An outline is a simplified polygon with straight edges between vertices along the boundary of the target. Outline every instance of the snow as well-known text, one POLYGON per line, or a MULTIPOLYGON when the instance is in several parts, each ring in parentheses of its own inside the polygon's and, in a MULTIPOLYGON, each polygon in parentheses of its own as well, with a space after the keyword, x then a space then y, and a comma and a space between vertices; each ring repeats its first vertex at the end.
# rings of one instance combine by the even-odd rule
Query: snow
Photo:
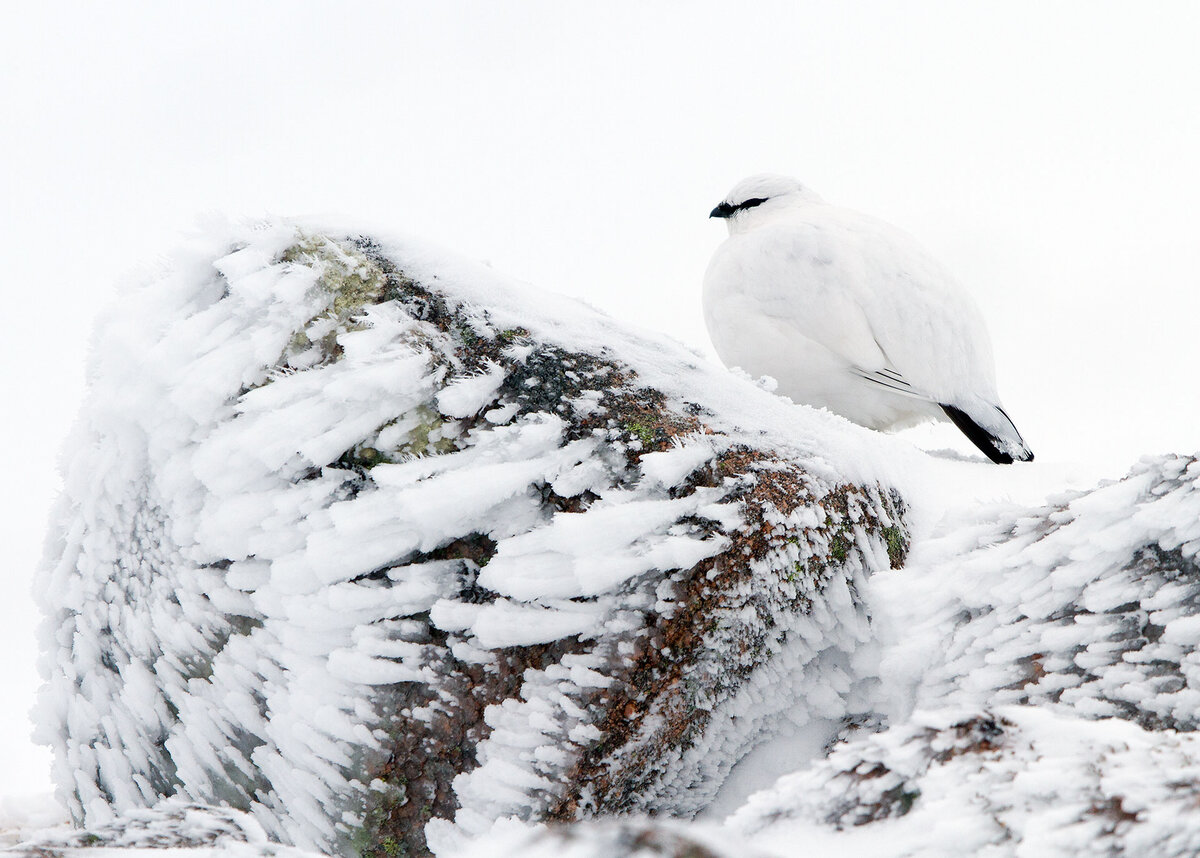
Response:
POLYGON ((993 714, 960 710, 949 720, 944 713, 916 712, 906 728, 895 728, 841 748, 809 770, 782 778, 773 788, 752 798, 727 824, 762 847, 784 854, 799 839, 815 836, 829 848, 880 856, 1093 854, 1107 848, 1144 856, 1193 855, 1200 841, 1185 792, 1172 785, 1192 782, 1197 773, 1197 745, 1192 735, 1149 733, 1124 720, 1085 720, 1066 713, 1027 707, 1000 707, 993 714), (883 801, 888 790, 915 794, 912 813, 839 831, 821 830, 820 818, 836 818, 840 800, 859 807, 883 801), (970 744, 979 737, 954 730, 957 723, 984 730, 994 748, 970 744), (880 765, 888 774, 855 778, 880 765))
POLYGON ((804 726, 782 731, 779 736, 752 749, 734 766, 710 804, 697 815, 698 820, 720 822, 743 806, 749 797, 773 785, 780 777, 802 769, 823 756, 826 746, 836 738, 840 724, 835 719, 815 719, 804 726))
MULTIPOLYGON (((374 263, 351 242, 319 239, 331 224, 272 220, 219 227, 115 306, 99 329, 91 395, 68 447, 65 486, 42 579, 44 687, 39 704, 40 739, 54 747, 60 796, 111 849, 143 849, 146 838, 209 838, 194 848, 239 852, 347 849, 371 791, 353 775, 384 755, 389 687, 438 683, 418 616, 425 613, 463 663, 491 666, 489 651, 579 638, 598 647, 525 672, 520 695, 482 709, 490 732, 477 748, 479 765, 453 779, 459 813, 426 826, 430 844, 441 858, 530 841, 556 849, 553 832, 522 822, 545 810, 570 753, 602 738, 587 695, 612 683, 605 667, 644 610, 674 611, 667 590, 645 584, 650 574, 689 568, 728 549, 730 540, 699 525, 734 531, 743 512, 721 489, 687 482, 732 445, 766 443, 810 471, 813 491, 848 481, 901 493, 914 545, 903 569, 890 570, 886 547, 866 537, 859 517, 878 496, 849 507, 845 526, 861 549, 800 613, 775 604, 763 629, 749 588, 706 634, 707 653, 693 668, 695 717, 715 726, 643 775, 655 787, 631 810, 702 819, 662 830, 721 848, 729 842, 788 854, 799 841, 845 855, 1080 854, 1099 842, 1146 855, 1187 855, 1200 846, 1181 785, 1196 779, 1200 603, 1194 572, 1200 547, 1200 465, 1190 456, 1146 457, 1125 479, 1080 492, 1092 475, 1080 466, 996 467, 948 453, 928 453, 770 394, 759 382, 706 365, 665 336, 633 328, 407 236, 384 237, 380 251, 468 308, 476 338, 520 328, 537 344, 617 357, 676 406, 699 402, 711 433, 681 433, 668 449, 612 460, 599 434, 572 436, 562 414, 512 409, 501 365, 466 366, 443 330, 380 299, 374 263), (757 630, 772 658, 731 689, 716 685, 745 629, 757 630), (487 565, 428 554, 469 533, 495 542, 487 565), (596 498, 581 511, 547 514, 534 498, 540 487, 596 498), (497 595, 482 604, 463 596, 462 575, 497 595), (249 813, 186 809, 186 801, 247 806, 249 813), (367 483, 346 459, 372 460, 367 483)), ((55 819, 44 804, 6 810, 8 836, 34 848, 55 819)), ((820 546, 787 542, 751 565, 759 580, 820 555, 820 546)), ((774 521, 802 532, 819 524, 810 505, 774 521)), ((578 847, 585 850, 626 834, 598 823, 578 847)), ((573 415, 596 415, 601 400, 584 395, 561 403, 573 415)), ((505 359, 528 367, 537 350, 508 345, 505 359)), ((442 705, 436 699, 405 714, 432 723, 442 705)), ((611 764, 641 766, 636 742, 611 764)), ((664 715, 650 713, 644 729, 650 738, 664 715)))
MULTIPOLYGON (((1191 457, 1144 459, 1125 479, 1082 494, 1060 495, 1039 511, 1011 506, 967 525, 963 522, 919 546, 904 574, 885 574, 872 579, 873 604, 889 606, 889 622, 898 637, 880 673, 906 674, 905 664, 924 666, 914 702, 991 704, 1044 697, 1040 689, 1062 704, 1091 706, 1095 714, 1117 714, 1130 705, 1176 729, 1194 729, 1200 697, 1181 680, 1195 671, 1194 635, 1197 604, 1187 570, 1194 569, 1196 551, 1183 548, 1200 532, 1200 468, 1191 457), (1045 659, 1035 680, 1010 689, 1033 658, 1045 659), (1157 552, 1179 551, 1178 559, 1159 554, 1162 572, 1146 564, 1157 552), (991 546, 985 550, 963 551, 974 546, 991 546)), ((913 699, 914 689, 898 687, 896 699, 913 699)))
POLYGON ((653 569, 686 569, 728 548, 728 541, 718 537, 701 540, 667 534, 677 521, 709 506, 720 494, 715 491, 697 491, 687 497, 665 501, 633 499, 623 492, 611 492, 580 515, 556 517, 548 526, 508 539, 479 577, 480 584, 505 595, 528 599, 540 596, 562 598, 593 596, 619 587, 624 581, 653 569))
POLYGON ((33 836, 35 832, 66 824, 70 820, 64 809, 51 793, 33 795, 7 796, 0 798, 0 847, 9 846, 33 836))
MULTIPOLYGON (((449 416, 462 418, 471 416, 492 402, 504 379, 503 369, 493 363, 486 372, 458 379, 440 391, 437 396, 438 410, 449 416)), ((499 419, 493 422, 504 422, 499 419)))
MULTIPOLYGON (((264 830, 249 815, 228 809, 193 805, 176 800, 168 800, 153 809, 133 811, 114 823, 97 826, 86 834, 64 824, 25 832, 18 844, 9 845, 14 854, 34 856, 52 854, 81 858, 86 855, 101 858, 161 858, 168 855, 177 858, 243 858, 266 855, 282 858, 315 858, 315 854, 269 842, 264 830)), ((62 819, 62 809, 47 797, 40 802, 31 802, 25 809, 21 822, 42 825, 62 819)), ((3 834, 6 838, 10 832, 6 821, 3 834)))
POLYGON ((644 479, 649 483, 668 488, 680 485, 689 474, 714 458, 716 451, 708 440, 700 436, 687 438, 677 443, 673 449, 667 451, 646 453, 640 457, 639 463, 644 479))

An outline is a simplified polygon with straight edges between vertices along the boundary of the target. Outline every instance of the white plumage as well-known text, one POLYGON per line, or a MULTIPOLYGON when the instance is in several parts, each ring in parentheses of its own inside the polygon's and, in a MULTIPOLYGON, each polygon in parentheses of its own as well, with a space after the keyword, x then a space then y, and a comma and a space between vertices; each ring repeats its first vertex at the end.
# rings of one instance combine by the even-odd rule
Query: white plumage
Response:
POLYGON ((906 233, 868 215, 828 205, 794 178, 761 174, 741 181, 710 215, 726 219, 730 235, 713 256, 704 280, 704 315, 715 348, 725 364, 778 379, 780 392, 798 402, 825 408, 872 429, 895 429, 931 420, 951 420, 994 462, 1028 461, 1034 457, 1000 405, 989 338, 979 309, 954 278, 906 233))

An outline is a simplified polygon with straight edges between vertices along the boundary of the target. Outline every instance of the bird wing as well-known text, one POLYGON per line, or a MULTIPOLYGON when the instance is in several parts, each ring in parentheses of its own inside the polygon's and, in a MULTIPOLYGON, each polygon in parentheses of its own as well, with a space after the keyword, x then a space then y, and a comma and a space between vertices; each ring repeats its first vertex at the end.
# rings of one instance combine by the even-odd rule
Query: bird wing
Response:
POLYGON ((849 371, 875 387, 918 399, 930 400, 934 397, 902 374, 880 343, 875 330, 880 309, 872 306, 860 290, 846 287, 872 275, 861 266, 861 250, 846 245, 850 238, 844 231, 801 222, 760 229, 747 236, 743 247, 735 247, 736 252, 714 260, 714 269, 709 273, 737 290, 739 284, 752 284, 754 310, 771 319, 790 336, 811 339, 848 363, 849 371))
POLYGON ((751 256, 756 264, 770 267, 755 279, 761 311, 786 321, 800 334, 814 340, 848 362, 857 376, 876 386, 921 399, 944 402, 950 394, 966 392, 995 397, 988 337, 977 309, 953 279, 908 236, 880 221, 821 205, 800 212, 787 220, 752 231, 747 238, 760 243, 751 256))
POLYGON ((867 382, 896 394, 932 402, 936 400, 933 396, 908 382, 895 368, 887 367, 877 371, 871 371, 852 365, 852 373, 867 382))

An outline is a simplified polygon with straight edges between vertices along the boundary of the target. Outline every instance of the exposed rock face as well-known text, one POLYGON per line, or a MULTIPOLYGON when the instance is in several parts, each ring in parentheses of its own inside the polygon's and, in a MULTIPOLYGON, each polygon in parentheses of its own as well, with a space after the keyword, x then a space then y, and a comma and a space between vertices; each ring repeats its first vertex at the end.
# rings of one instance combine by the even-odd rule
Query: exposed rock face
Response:
POLYGON ((92 394, 68 454, 67 483, 41 588, 47 619, 41 721, 55 753, 57 783, 78 819, 93 827, 168 796, 248 811, 272 838, 307 848, 383 856, 427 854, 427 838, 447 849, 501 817, 567 820, 611 812, 658 811, 687 816, 706 805, 737 758, 782 722, 843 717, 865 705, 845 667, 871 635, 861 594, 868 575, 902 563, 908 540, 897 495, 876 479, 860 431, 825 416, 802 412, 660 340, 637 335, 575 304, 515 289, 486 272, 417 248, 271 223, 179 258, 172 271, 130 296, 101 327, 92 394))

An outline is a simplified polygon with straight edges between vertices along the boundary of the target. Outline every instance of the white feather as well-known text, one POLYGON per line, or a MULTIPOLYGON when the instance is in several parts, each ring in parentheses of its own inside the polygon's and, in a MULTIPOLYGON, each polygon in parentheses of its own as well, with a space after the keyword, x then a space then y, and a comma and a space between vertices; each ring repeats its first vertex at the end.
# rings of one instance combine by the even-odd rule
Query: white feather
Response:
POLYGON ((731 236, 715 251, 704 281, 705 319, 716 350, 726 364, 778 379, 780 392, 798 402, 826 408, 870 428, 891 429, 945 417, 941 404, 957 407, 1023 458, 1024 442, 1000 409, 989 337, 981 315, 971 298, 948 272, 903 231, 870 216, 827 204, 793 178, 763 175, 741 182, 713 214, 726 216, 731 236))

